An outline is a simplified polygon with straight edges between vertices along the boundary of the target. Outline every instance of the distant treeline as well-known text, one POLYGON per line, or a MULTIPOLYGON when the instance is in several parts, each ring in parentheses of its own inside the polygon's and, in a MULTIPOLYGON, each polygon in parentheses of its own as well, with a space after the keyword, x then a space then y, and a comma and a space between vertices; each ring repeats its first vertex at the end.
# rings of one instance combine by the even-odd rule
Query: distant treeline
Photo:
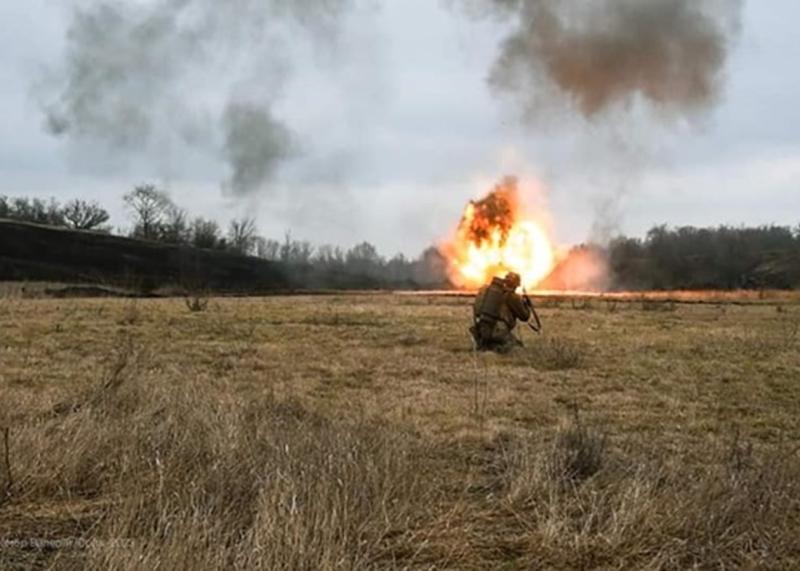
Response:
POLYGON ((428 248, 415 260, 399 254, 389 259, 382 256, 372 244, 365 242, 347 249, 329 245, 313 246, 310 242, 295 240, 288 233, 282 241, 261 237, 252 218, 233 219, 224 232, 216 221, 200 217, 191 218, 186 210, 175 204, 165 192, 150 184, 142 184, 122 197, 132 225, 127 229, 114 232, 109 223, 110 215, 100 204, 77 199, 62 204, 54 199, 46 200, 0 196, 0 219, 4 219, 117 235, 165 244, 223 251, 231 254, 255 257, 272 262, 278 262, 285 271, 307 283, 309 287, 355 288, 408 287, 449 287, 446 261, 435 247, 428 248))
POLYGON ((610 243, 607 253, 613 287, 625 289, 751 289, 769 288, 784 289, 800 287, 800 226, 794 229, 780 226, 699 228, 658 226, 650 230, 644 239, 620 237, 610 243))
MULTIPOLYGON (((650 230, 644 238, 619 237, 603 247, 595 245, 578 247, 545 283, 557 287, 599 287, 636 290, 647 289, 683 289, 800 288, 800 229, 780 226, 699 228, 658 226, 650 230), (593 260, 589 265, 605 267, 583 282, 580 278, 585 263, 575 263, 573 273, 570 262, 593 260)), ((224 232, 216 221, 200 217, 190 218, 186 210, 176 205, 165 192, 148 183, 136 187, 123 198, 132 225, 127 229, 115 231, 117 235, 166 244, 218 251, 275 262, 297 281, 311 287, 354 288, 409 287, 448 288, 447 262, 435 246, 427 249, 415 260, 401 254, 389 259, 382 256, 372 244, 365 242, 347 249, 328 245, 315 246, 308 242, 293 239, 287 234, 283 240, 267 239, 258 234, 254 220, 250 218, 233 219, 224 232)), ((109 213, 97 203, 76 199, 62 205, 55 200, 0 197, 0 218, 112 234, 109 213)))

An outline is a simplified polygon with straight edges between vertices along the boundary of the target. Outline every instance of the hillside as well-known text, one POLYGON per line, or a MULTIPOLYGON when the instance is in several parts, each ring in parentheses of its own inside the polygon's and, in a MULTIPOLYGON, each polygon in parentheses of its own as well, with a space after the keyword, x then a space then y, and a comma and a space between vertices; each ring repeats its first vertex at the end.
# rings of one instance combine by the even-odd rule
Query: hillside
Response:
POLYGON ((0 220, 0 281, 25 280, 112 284, 146 290, 169 285, 179 285, 228 291, 285 289, 298 286, 297 280, 290 279, 289 273, 282 264, 216 250, 207 250, 145 241, 99 233, 77 231, 33 224, 0 220))

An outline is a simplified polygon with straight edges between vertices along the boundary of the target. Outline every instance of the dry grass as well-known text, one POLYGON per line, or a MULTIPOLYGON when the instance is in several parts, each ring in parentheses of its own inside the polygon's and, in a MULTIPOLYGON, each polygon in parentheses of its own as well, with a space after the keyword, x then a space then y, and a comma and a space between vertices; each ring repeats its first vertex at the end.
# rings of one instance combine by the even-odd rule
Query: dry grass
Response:
POLYGON ((542 370, 553 371, 575 369, 581 367, 586 361, 589 350, 584 343, 571 339, 562 337, 545 335, 541 338, 529 343, 531 347, 528 351, 520 352, 517 357, 526 360, 531 367, 542 370))
POLYGON ((368 418, 330 419, 291 401, 278 402, 268 394, 236 397, 232 388, 187 380, 181 385, 166 384, 143 364, 145 357, 123 342, 101 383, 90 387, 66 407, 63 403, 14 430, 12 457, 18 477, 10 493, 13 501, 4 531, 19 541, 35 531, 22 522, 30 506, 83 502, 96 505, 97 513, 62 522, 64 529, 52 529, 45 523, 34 532, 41 538, 65 533, 92 540, 91 547, 72 562, 70 552, 54 561, 61 567, 115 569, 316 569, 361 568, 386 562, 398 551, 413 559, 415 522, 425 517, 430 491, 421 482, 420 460, 425 454, 424 443, 412 433, 368 418))
POLYGON ((800 462, 790 448, 756 452, 734 439, 729 443, 716 443, 708 450, 705 464, 698 465, 681 452, 667 452, 657 443, 631 443, 621 448, 606 448, 604 439, 584 428, 573 426, 560 429, 551 445, 517 440, 505 444, 501 450, 502 484, 497 500, 511 524, 506 537, 517 553, 515 563, 518 568, 555 568, 676 569, 705 568, 795 568, 800 562, 800 544, 794 532, 800 524, 800 462))
POLYGON ((470 314, 467 299, 414 296, 345 296, 212 300, 205 312, 188 312, 182 300, 46 300, 15 297, 0 298, 0 428, 9 427, 8 463, 0 456, 0 568, 194 569, 529 568, 796 568, 800 563, 800 463, 794 443, 800 438, 800 360, 797 328, 800 306, 677 306, 671 311, 643 311, 640 304, 543 307, 546 336, 525 335, 526 347, 508 356, 472 353, 466 331, 470 314))

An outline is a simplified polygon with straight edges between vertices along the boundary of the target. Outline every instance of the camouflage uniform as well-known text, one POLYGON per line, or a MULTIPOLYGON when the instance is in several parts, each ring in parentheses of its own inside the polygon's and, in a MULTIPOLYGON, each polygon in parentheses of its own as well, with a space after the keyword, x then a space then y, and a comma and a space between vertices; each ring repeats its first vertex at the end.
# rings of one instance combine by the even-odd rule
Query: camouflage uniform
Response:
POLYGON ((481 288, 476 298, 473 308, 474 325, 470 329, 479 350, 488 350, 504 353, 509 351, 516 346, 522 346, 521 342, 513 333, 518 320, 527 322, 532 314, 519 295, 515 293, 519 283, 519 277, 514 274, 509 274, 506 279, 494 278, 490 284, 481 288))

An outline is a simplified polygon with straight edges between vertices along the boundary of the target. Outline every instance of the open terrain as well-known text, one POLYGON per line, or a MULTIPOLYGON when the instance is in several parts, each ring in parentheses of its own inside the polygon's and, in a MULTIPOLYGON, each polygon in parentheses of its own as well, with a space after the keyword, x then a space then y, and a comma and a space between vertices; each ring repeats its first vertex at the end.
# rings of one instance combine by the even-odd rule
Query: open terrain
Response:
POLYGON ((0 300, 0 539, 0 568, 277 569, 409 568, 413 569, 648 568, 796 568, 800 563, 800 301, 796 296, 753 296, 708 298, 702 305, 659 299, 542 299, 543 336, 519 330, 526 346, 507 356, 474 353, 468 336, 469 298, 391 294, 212 299, 191 311, 183 299, 28 299, 10 289, 0 300))

